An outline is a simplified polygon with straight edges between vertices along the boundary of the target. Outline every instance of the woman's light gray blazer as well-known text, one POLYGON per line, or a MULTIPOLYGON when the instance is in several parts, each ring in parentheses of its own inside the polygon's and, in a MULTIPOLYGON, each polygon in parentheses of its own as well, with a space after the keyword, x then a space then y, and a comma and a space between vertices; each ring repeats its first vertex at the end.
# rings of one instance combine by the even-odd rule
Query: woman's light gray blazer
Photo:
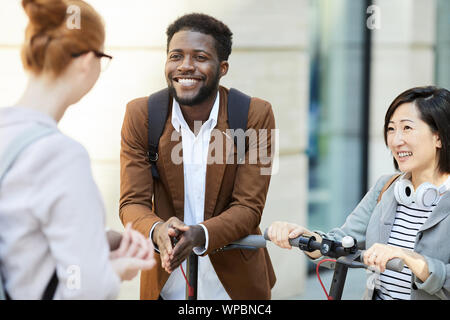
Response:
MULTIPOLYGON (((418 299, 450 299, 450 293, 450 191, 445 193, 417 234, 414 247, 414 251, 424 256, 428 264, 430 275, 426 281, 422 282, 412 274, 411 300, 418 299)), ((394 196, 394 182, 383 194, 381 200, 377 203, 378 197, 383 187, 393 175, 384 175, 376 183, 368 192, 351 214, 347 218, 342 227, 333 229, 324 236, 338 241, 348 234, 357 240, 359 249, 368 249, 375 243, 387 244, 396 213, 397 202, 394 196)), ((366 290, 364 298, 372 298, 373 290, 366 290)))

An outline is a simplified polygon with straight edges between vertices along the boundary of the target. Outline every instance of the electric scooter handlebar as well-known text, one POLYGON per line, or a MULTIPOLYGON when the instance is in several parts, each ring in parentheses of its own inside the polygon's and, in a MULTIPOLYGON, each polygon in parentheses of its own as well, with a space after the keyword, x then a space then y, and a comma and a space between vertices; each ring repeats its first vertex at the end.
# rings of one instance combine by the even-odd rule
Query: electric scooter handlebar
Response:
POLYGON ((249 235, 239 240, 232 242, 231 245, 244 246, 249 247, 253 247, 254 249, 261 248, 265 248, 266 246, 266 239, 260 235, 249 235))
MULTIPOLYGON (((352 255, 358 262, 350 261, 345 261, 339 258, 339 262, 347 263, 350 267, 362 267, 367 268, 368 266, 364 264, 364 260, 363 259, 365 250, 357 250, 356 247, 346 248, 341 243, 325 239, 321 242, 316 241, 315 237, 308 237, 300 236, 289 240, 290 246, 297 247, 301 250, 310 252, 319 250, 323 256, 326 256, 334 258, 338 258, 352 255)), ((393 258, 387 262, 386 269, 399 272, 403 271, 404 263, 400 258, 393 258)), ((264 239, 270 241, 268 234, 268 229, 266 229, 264 233, 264 239)))
MULTIPOLYGON (((334 259, 325 259, 318 263, 317 269, 322 262, 332 262, 328 267, 334 270, 333 278, 329 295, 326 291, 324 286, 322 285, 328 299, 339 300, 341 299, 348 268, 369 268, 369 266, 365 265, 363 259, 365 250, 358 250, 356 240, 348 236, 343 238, 340 242, 325 238, 319 243, 314 236, 308 237, 304 236, 300 236, 289 240, 290 245, 304 251, 310 252, 319 250, 324 257, 329 257, 334 259)), ((268 236, 268 229, 266 229, 263 235, 250 235, 239 240, 233 242, 226 246, 221 248, 221 251, 235 249, 246 249, 255 250, 266 247, 266 240, 270 240, 268 236)), ((404 264, 402 260, 398 258, 394 258, 387 262, 386 269, 401 272, 403 269, 404 264)), ((317 272, 320 281, 319 273, 317 272)))

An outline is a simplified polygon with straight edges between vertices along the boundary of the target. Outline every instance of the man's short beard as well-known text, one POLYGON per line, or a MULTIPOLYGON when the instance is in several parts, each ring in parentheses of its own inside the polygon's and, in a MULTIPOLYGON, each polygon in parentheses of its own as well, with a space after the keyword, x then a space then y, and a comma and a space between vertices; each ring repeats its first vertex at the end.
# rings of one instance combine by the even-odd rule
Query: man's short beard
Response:
POLYGON ((210 96, 214 94, 218 88, 220 79, 219 74, 219 70, 217 70, 216 76, 210 85, 206 85, 201 87, 197 95, 191 98, 182 98, 178 97, 175 88, 170 81, 168 87, 170 95, 181 105, 184 106, 194 106, 199 104, 207 100, 210 96))

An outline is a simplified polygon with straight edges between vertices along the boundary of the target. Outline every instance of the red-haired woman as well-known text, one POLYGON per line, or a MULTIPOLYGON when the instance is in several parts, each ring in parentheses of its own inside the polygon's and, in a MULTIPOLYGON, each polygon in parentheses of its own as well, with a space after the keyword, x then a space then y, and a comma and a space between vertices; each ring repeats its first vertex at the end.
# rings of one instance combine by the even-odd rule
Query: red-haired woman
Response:
POLYGON ((1 182, 0 195, 0 269, 6 291, 11 299, 38 299, 42 298, 67 299, 108 299, 117 297, 120 287, 120 281, 132 279, 140 269, 149 269, 155 264, 152 243, 141 234, 127 226, 119 248, 110 253, 104 227, 105 211, 101 196, 91 173, 89 156, 84 147, 58 130, 57 125, 67 108, 81 99, 95 85, 101 70, 101 59, 112 59, 103 52, 105 33, 102 19, 91 6, 80 0, 23 0, 22 5, 29 19, 22 51, 22 61, 25 69, 29 74, 29 81, 24 93, 15 106, 0 109, 0 161, 14 140, 29 129, 39 125, 53 132, 28 145, 19 155, 1 182), (77 26, 72 23, 73 15, 67 13, 70 6, 75 9, 77 26))

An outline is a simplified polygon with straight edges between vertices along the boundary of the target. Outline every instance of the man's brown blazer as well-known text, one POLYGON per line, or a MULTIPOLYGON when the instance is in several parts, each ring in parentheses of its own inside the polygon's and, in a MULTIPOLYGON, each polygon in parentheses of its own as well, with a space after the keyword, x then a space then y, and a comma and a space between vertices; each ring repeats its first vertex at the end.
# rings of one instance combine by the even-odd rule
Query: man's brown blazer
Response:
MULTIPOLYGON (((265 164, 272 157, 271 130, 276 127, 271 106, 268 102, 253 97, 250 102, 247 129, 268 129, 267 139, 250 140, 244 164, 239 164, 235 161, 215 161, 207 166, 205 193, 204 226, 208 229, 209 245, 206 251, 216 272, 226 291, 232 299, 271 299, 271 290, 276 280, 267 249, 220 251, 223 246, 251 234, 261 234, 259 227, 271 176, 261 174, 261 169, 270 165, 265 164), (267 147, 267 157, 259 156, 256 164, 249 159, 250 151, 267 147)), ((123 224, 132 223, 133 227, 148 237, 152 226, 157 222, 167 221, 172 215, 184 221, 184 191, 184 179, 183 164, 173 160, 172 151, 181 156, 181 137, 171 124, 171 98, 169 108, 169 113, 163 133, 160 139, 157 166, 160 180, 153 179, 146 153, 148 149, 148 96, 133 100, 127 104, 121 135, 120 216, 123 224)), ((159 254, 155 254, 157 264, 152 270, 141 272, 140 299, 157 299, 169 275, 162 269, 159 254)), ((226 130, 229 129, 227 113, 228 88, 220 87, 220 99, 218 119, 216 129, 223 133, 224 157, 232 156, 225 149, 236 154, 236 146, 225 148, 226 130)), ((211 144, 215 139, 211 139, 208 160, 216 156, 211 144)))

